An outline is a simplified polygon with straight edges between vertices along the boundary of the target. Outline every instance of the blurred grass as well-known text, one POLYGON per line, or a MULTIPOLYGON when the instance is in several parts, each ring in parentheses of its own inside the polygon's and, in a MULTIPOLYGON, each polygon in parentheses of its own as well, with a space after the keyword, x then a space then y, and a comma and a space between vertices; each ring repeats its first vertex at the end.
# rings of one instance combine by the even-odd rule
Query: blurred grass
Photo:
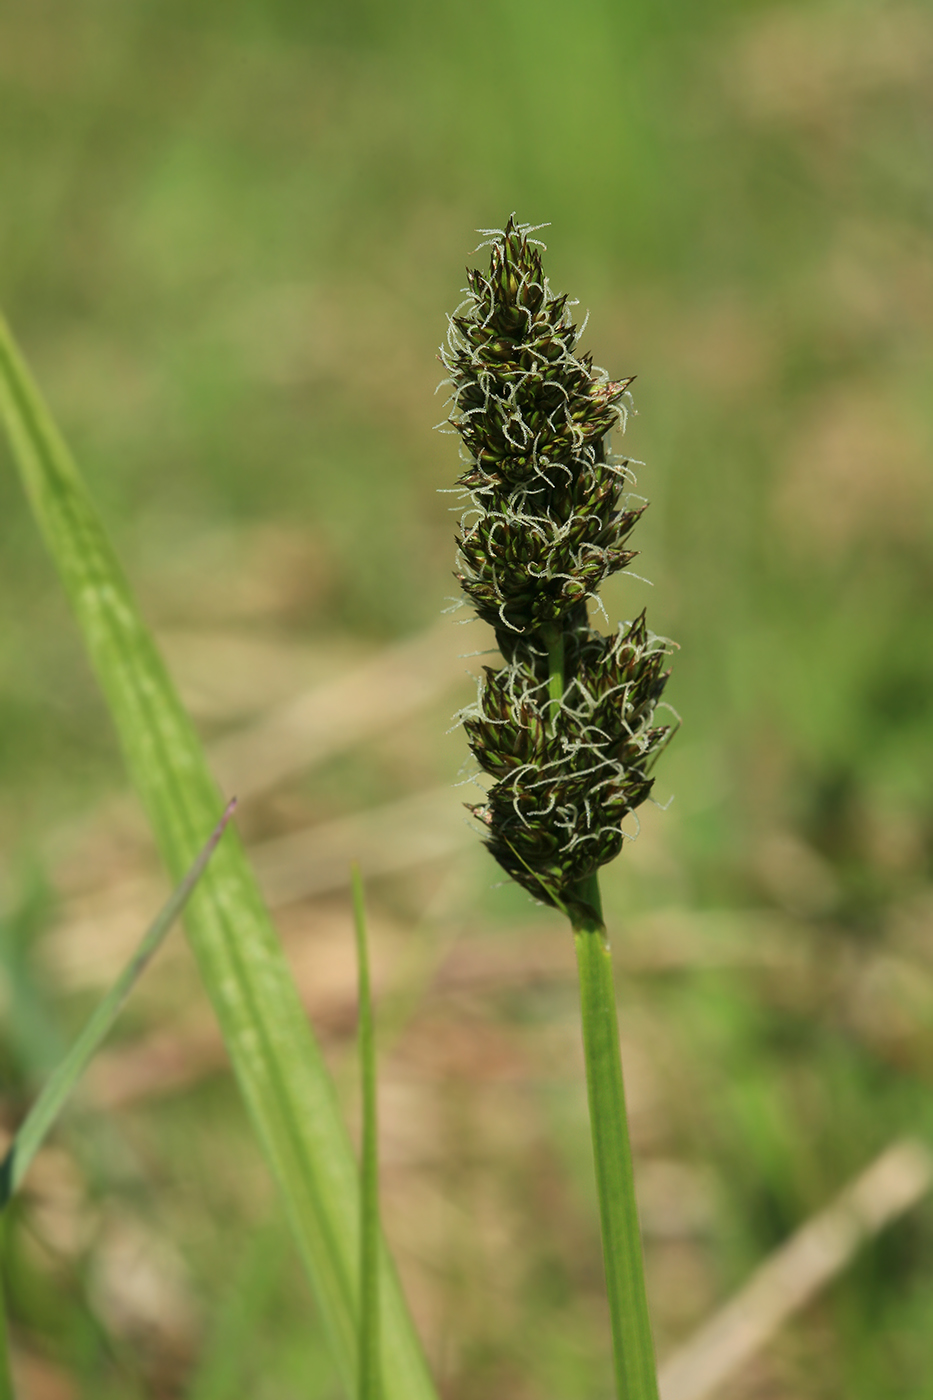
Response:
MULTIPOLYGON (((651 507, 638 531, 645 585, 618 580, 605 596, 612 619, 648 605, 651 624, 681 643, 671 697, 686 721, 659 774, 668 813, 651 811, 606 883, 607 910, 619 928, 686 923, 699 943, 732 918, 741 959, 627 977, 622 1008, 643 1176, 671 1159, 694 1175, 701 1225, 649 1240, 663 1343, 684 1335, 758 1258, 897 1132, 926 1130, 933 1057, 931 477, 930 9, 922 3, 628 3, 337 4, 8 0, 0 19, 0 294, 157 626, 205 637, 259 638, 313 656, 373 647, 433 621, 450 586, 452 444, 429 430, 441 414, 434 354, 479 226, 548 218, 552 277, 593 312, 588 344, 611 371, 639 374, 628 443, 651 507)), ((386 1069, 384 1131, 413 1141, 385 1159, 386 1210, 448 1395, 602 1395, 608 1374, 580 1084, 563 1066, 575 1050, 571 984, 559 982, 428 995, 386 1069)), ((329 1372, 290 1258, 249 1253, 261 1223, 234 1178, 215 1191, 217 1159, 234 1151, 252 1183, 262 1173, 223 1080, 118 1115, 136 1186, 75 1170, 68 1136, 30 1210, 48 1235, 49 1199, 95 1222, 56 1262, 24 1233, 11 1287, 19 1349, 73 1377, 71 1394, 174 1395, 210 1365, 210 1338, 230 1309, 230 1256, 272 1283, 243 1286, 258 1310, 251 1394, 328 1394, 329 1372), (100 1279, 144 1193, 198 1301, 188 1332, 151 1311, 118 1319, 100 1279)), ((86 829, 122 788, 117 750, 3 448, 0 455, 0 882, 10 918, 44 879, 66 895, 86 829)), ((735 1395, 924 1395, 933 1221, 928 1207, 877 1243, 735 1395)), ((389 737, 301 778, 243 816, 260 836, 454 777, 463 753, 439 706, 389 737)), ((561 936, 478 860, 466 864, 465 932, 487 956, 536 918, 545 942, 561 936)), ((372 918, 402 927, 433 893, 431 873, 377 884, 372 918)), ((18 1034, 3 1045, 8 1116, 42 1056, 18 1034)), ((36 961, 44 1016, 66 1036, 84 1009, 36 961)), ((120 877, 136 858, 115 840, 95 847, 100 869, 120 877)), ((170 1019, 174 993, 154 984, 151 1027, 170 1019)), ((338 1069, 347 1047, 338 1025, 330 1049, 338 1069)), ((452 649, 485 644, 451 628, 452 649)))

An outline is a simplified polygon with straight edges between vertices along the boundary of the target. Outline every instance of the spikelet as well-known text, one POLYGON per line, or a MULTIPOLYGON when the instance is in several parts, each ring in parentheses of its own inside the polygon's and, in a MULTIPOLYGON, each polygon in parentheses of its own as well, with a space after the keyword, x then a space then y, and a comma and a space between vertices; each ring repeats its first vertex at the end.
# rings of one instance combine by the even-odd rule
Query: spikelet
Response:
POLYGON ((582 898, 577 887, 622 849, 622 819, 645 801, 653 787, 649 769, 672 731, 653 720, 669 671, 662 669, 671 645, 647 631, 644 613, 608 637, 589 626, 587 606, 605 579, 631 563, 628 536, 645 508, 628 494, 634 481, 629 462, 609 452, 608 434, 624 431, 629 380, 613 381, 577 350, 579 337, 566 295, 552 295, 542 268, 540 246, 513 217, 502 232, 493 231, 489 271, 468 270, 468 298, 450 319, 447 342, 440 352, 451 385, 451 424, 462 440, 467 462, 458 482, 468 502, 459 527, 457 579, 478 615, 493 626, 505 666, 485 669, 477 704, 462 716, 472 752, 493 782, 485 801, 470 808, 485 827, 487 847, 507 873, 537 898, 573 911, 582 898), (564 695, 552 701, 548 670, 555 655, 563 656, 564 695))

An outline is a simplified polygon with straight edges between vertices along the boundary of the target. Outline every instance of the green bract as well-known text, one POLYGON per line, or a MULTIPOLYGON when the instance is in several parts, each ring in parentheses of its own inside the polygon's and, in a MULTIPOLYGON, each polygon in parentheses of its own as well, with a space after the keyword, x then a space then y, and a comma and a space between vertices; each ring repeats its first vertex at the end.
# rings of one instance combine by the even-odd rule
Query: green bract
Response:
POLYGON ((539 246, 514 219, 492 237, 489 270, 470 270, 467 299, 453 316, 442 356, 452 387, 451 423, 462 439, 468 462, 458 481, 469 501, 460 526, 458 580, 480 617, 493 626, 505 666, 485 669, 477 705, 462 717, 473 752, 483 770, 496 780, 485 801, 470 808, 488 830, 487 846, 506 871, 536 897, 572 910, 582 899, 577 887, 619 852, 622 842, 621 823, 651 792, 650 768, 671 729, 652 720, 669 672, 662 669, 670 644, 648 632, 643 614, 608 637, 589 626, 587 605, 605 578, 629 565, 628 536, 645 507, 629 496, 634 479, 629 463, 609 451, 610 430, 624 431, 628 379, 615 382, 577 351, 579 336, 565 295, 553 296, 543 272, 539 246))

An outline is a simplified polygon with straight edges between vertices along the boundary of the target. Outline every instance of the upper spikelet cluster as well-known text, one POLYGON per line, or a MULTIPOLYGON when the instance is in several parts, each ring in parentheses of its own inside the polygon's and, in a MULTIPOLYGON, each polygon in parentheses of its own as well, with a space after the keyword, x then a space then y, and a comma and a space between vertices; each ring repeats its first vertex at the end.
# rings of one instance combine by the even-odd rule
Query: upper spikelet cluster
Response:
POLYGON ((623 396, 631 380, 613 382, 592 367, 591 357, 576 355, 578 332, 570 317, 567 296, 551 296, 542 270, 540 250, 527 238, 527 230, 512 221, 493 245, 489 272, 468 271, 470 299, 451 320, 447 345, 441 353, 452 380, 453 421, 471 460, 459 481, 471 494, 478 509, 460 535, 461 584, 481 617, 501 632, 523 634, 562 620, 612 573, 624 567, 635 555, 623 546, 643 507, 619 510, 629 477, 624 465, 608 462, 604 441, 611 428, 624 426, 623 396))
POLYGON ((643 615, 608 638, 588 625, 587 604, 604 580, 635 557, 626 542, 645 505, 630 502, 630 463, 609 453, 608 434, 625 426, 625 398, 630 379, 615 382, 577 351, 579 337, 566 296, 551 294, 531 228, 510 220, 504 231, 492 233, 489 271, 469 270, 468 298, 451 318, 447 343, 441 352, 451 387, 451 423, 462 439, 467 463, 458 481, 470 503, 460 522, 457 578, 479 616, 492 625, 506 665, 500 671, 486 668, 477 706, 463 716, 472 751, 494 783, 485 802, 472 808, 488 829, 487 846, 506 871, 537 897, 569 907, 579 898, 574 888, 617 853, 622 845, 621 819, 646 799, 653 783, 647 772, 670 730, 651 721, 668 673, 661 669, 669 646, 648 632, 643 615), (555 666, 561 693, 554 693, 555 666))

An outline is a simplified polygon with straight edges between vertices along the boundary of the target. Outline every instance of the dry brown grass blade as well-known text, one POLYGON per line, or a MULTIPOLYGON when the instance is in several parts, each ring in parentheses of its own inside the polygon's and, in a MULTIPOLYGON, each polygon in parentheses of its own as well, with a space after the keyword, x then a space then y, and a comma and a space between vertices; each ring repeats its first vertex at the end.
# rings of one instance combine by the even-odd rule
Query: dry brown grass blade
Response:
POLYGON ((446 785, 341 819, 269 840, 251 849, 251 855, 267 900, 276 907, 347 886, 348 856, 357 858, 370 879, 449 854, 477 842, 457 794, 446 785))
POLYGON ((772 1339, 778 1329, 848 1264, 865 1241, 919 1202, 933 1184, 933 1155, 922 1143, 905 1137, 888 1147, 825 1209, 810 1219, 757 1269, 747 1284, 662 1365, 659 1377, 662 1400, 706 1400, 772 1339))
MULTIPOLYGON (((223 790, 235 790, 241 803, 270 792, 282 782, 398 725, 449 692, 460 679, 468 693, 472 682, 467 664, 451 646, 451 626, 448 619, 399 643, 386 647, 328 681, 269 708, 261 718, 208 745, 207 759, 223 790)), ((125 795, 111 799, 78 826, 54 833, 47 845, 53 865, 62 867, 61 851, 73 852, 64 862, 64 882, 87 886, 88 876, 107 882, 115 849, 137 861, 149 845, 149 837, 137 806, 125 795)))
POLYGON ((271 709, 261 720, 210 746, 207 757, 223 790, 235 791, 242 800, 270 790, 284 779, 344 749, 387 730, 432 703, 466 673, 464 662, 455 655, 450 622, 445 621, 384 651, 328 683, 271 709))
MULTIPOLYGON (((269 907, 276 908, 346 888, 350 860, 358 858, 370 878, 394 873, 464 849, 476 840, 455 790, 446 786, 425 791, 348 817, 310 827, 250 846, 250 857, 269 907)), ((44 939, 43 960, 63 985, 84 986, 106 981, 129 947, 139 921, 138 912, 158 904, 164 885, 151 877, 133 877, 67 903, 62 922, 44 939)))

